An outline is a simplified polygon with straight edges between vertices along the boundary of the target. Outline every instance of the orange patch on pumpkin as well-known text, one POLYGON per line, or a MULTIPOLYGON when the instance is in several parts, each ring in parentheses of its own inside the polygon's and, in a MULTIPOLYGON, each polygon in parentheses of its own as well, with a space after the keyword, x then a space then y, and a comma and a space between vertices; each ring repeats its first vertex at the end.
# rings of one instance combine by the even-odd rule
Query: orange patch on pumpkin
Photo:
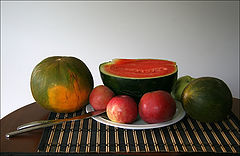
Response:
POLYGON ((88 93, 85 89, 81 89, 78 84, 76 80, 75 80, 72 87, 66 88, 65 86, 59 85, 54 86, 48 89, 48 91, 49 105, 53 108, 50 108, 56 112, 73 112, 78 110, 82 107, 87 104, 88 98, 88 93))

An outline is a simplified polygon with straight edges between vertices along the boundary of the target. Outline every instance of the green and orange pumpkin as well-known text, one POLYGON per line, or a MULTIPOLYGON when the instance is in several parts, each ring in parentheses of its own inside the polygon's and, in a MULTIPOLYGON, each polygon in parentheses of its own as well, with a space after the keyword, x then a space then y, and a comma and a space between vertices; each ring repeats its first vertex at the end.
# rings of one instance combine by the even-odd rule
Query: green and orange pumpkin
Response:
POLYGON ((35 66, 32 72, 30 86, 31 84, 31 91, 33 96, 37 103, 46 109, 55 112, 64 113, 69 112, 73 112, 78 110, 87 104, 90 93, 93 88, 93 78, 91 73, 85 63, 78 59, 74 57, 58 56, 52 56, 54 57, 49 57, 45 59, 35 66))

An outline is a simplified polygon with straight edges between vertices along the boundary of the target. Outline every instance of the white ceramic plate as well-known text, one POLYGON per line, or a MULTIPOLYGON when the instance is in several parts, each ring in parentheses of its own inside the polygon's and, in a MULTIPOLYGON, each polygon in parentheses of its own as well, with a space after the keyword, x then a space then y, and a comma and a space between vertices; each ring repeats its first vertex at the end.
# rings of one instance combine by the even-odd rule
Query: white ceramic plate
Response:
MULTIPOLYGON (((92 117, 95 120, 101 123, 111 126, 127 129, 150 129, 163 127, 174 124, 175 123, 181 120, 185 115, 186 114, 180 102, 176 101, 176 112, 172 119, 168 121, 154 124, 149 124, 145 122, 138 116, 137 120, 134 122, 130 124, 127 124, 117 123, 109 120, 107 116, 104 113, 104 115, 92 117)), ((89 112, 94 111, 93 107, 89 104, 86 107, 86 112, 89 112)))

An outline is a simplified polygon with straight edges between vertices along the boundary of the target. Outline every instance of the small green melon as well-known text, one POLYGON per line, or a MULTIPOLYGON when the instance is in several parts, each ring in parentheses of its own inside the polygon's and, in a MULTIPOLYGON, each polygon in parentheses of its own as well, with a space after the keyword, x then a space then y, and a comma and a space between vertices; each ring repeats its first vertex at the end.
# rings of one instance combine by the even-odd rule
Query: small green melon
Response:
POLYGON ((182 100, 183 106, 187 114, 189 114, 192 118, 202 122, 213 122, 220 121, 224 119, 228 116, 231 111, 232 107, 232 95, 230 90, 228 86, 221 80, 217 78, 211 77, 202 77, 196 79, 192 81, 187 85, 183 91, 182 96, 182 100))
POLYGON ((190 76, 186 75, 186 76, 181 77, 178 79, 177 80, 174 84, 172 90, 171 94, 174 99, 180 101, 181 101, 181 96, 184 89, 192 80, 193 80, 195 79, 190 76))

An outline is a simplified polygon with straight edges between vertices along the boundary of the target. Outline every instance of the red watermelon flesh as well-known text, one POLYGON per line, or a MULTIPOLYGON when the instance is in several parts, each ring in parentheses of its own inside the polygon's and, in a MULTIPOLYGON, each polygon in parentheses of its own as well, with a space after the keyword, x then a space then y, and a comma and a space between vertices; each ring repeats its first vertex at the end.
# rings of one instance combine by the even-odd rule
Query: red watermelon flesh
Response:
POLYGON ((142 78, 159 77, 168 75, 174 73, 176 70, 176 63, 171 61, 166 60, 152 59, 116 59, 109 63, 104 66, 104 67, 105 72, 116 76, 134 78, 142 78))

